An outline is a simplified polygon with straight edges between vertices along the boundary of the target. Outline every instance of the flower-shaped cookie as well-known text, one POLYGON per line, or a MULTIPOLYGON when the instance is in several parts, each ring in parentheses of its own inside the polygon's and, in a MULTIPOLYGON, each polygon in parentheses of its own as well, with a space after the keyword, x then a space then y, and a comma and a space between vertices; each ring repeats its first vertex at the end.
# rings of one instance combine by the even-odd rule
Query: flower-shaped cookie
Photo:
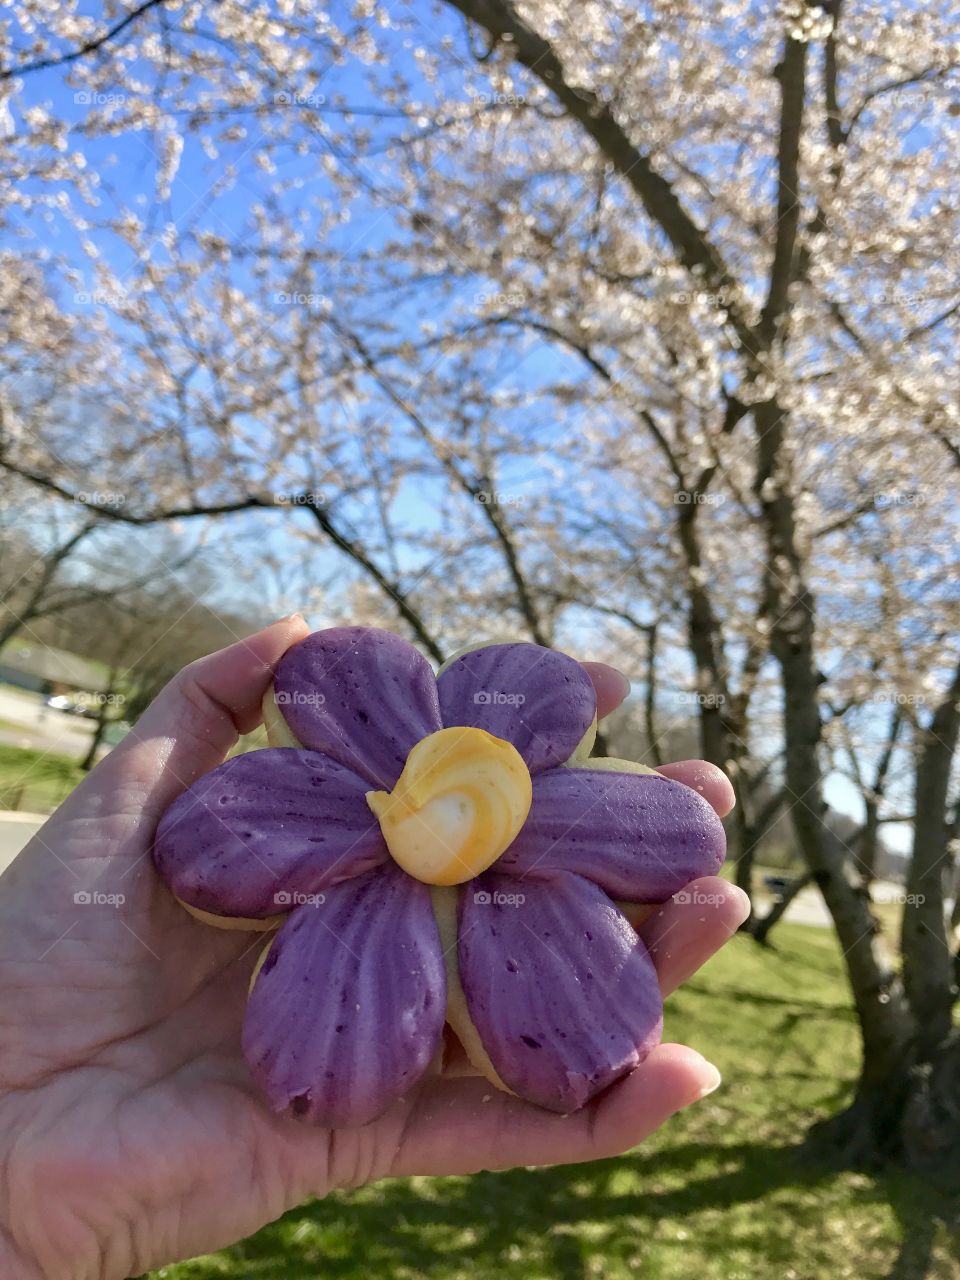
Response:
POLYGON ((218 925, 278 929, 255 972, 243 1028, 244 1056, 273 1108, 337 1127, 368 1123, 424 1075, 440 1048, 445 1020, 450 1022, 475 1065, 497 1084, 552 1111, 571 1112, 637 1065, 659 1040, 662 1018, 656 972, 644 945, 615 903, 661 903, 695 877, 716 871, 724 857, 724 829, 708 804, 695 791, 631 762, 587 759, 595 732, 595 689, 581 665, 560 653, 528 643, 491 644, 468 651, 447 662, 437 677, 415 648, 386 631, 356 627, 314 632, 283 656, 264 709, 270 742, 287 744, 236 756, 199 780, 172 805, 159 824, 153 856, 160 875, 185 906, 218 925))

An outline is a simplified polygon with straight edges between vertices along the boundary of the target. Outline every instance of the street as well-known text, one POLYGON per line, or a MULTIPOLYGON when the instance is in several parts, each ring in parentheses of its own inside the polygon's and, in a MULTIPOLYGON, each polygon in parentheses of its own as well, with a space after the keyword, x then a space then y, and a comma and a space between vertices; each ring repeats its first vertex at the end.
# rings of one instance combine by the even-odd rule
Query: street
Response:
POLYGON ((43 695, 0 685, 0 742, 4 745, 51 751, 70 756, 80 757, 93 732, 94 721, 62 712, 45 706, 43 695))

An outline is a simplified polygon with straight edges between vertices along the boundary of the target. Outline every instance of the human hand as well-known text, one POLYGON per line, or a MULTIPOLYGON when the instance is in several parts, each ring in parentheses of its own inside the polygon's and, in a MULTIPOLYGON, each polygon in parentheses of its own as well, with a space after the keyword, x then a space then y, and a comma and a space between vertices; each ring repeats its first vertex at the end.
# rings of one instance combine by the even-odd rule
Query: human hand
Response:
MULTIPOLYGON (((662 1044, 633 1072, 580 1112, 565 1118, 544 1112, 468 1074, 429 1075, 377 1121, 359 1130, 322 1130, 270 1112, 251 1082, 240 1051, 240 1024, 262 935, 210 928, 185 912, 154 873, 149 851, 157 820, 173 799, 260 722, 260 702, 281 654, 308 632, 296 615, 184 669, 146 712, 130 735, 81 783, 0 880, 0 1272, 20 1280, 120 1280, 166 1262, 219 1248, 250 1234, 309 1196, 394 1175, 457 1174, 529 1164, 573 1163, 621 1153, 717 1084, 717 1072, 692 1048, 662 1044)), ((721 879, 698 880, 708 906, 668 902, 640 925, 666 995, 695 971, 735 931, 746 910, 744 895, 721 879)), ((722 816, 732 805, 732 790, 719 771, 700 762, 681 762, 661 771, 700 790, 722 816)), ((627 690, 612 668, 587 663, 603 716, 622 700, 627 690)))

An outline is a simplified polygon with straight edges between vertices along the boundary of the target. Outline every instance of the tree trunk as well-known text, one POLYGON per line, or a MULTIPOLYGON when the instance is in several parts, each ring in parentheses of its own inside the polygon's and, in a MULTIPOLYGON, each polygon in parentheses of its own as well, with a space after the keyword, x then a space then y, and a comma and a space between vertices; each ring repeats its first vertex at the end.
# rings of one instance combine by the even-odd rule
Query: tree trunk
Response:
POLYGON ((906 1088, 911 1021, 903 990, 884 952, 867 900, 848 879, 844 846, 827 826, 820 758, 822 724, 818 700, 820 678, 815 655, 815 601, 805 579, 803 562, 796 544, 794 504, 784 451, 785 414, 775 398, 754 406, 757 435, 757 469, 754 488, 761 507, 767 548, 766 585, 771 622, 771 647, 783 673, 786 798, 802 853, 834 921, 847 970, 860 1027, 863 1055, 860 1088, 847 1122, 835 1125, 833 1134, 857 1161, 884 1147, 891 1114, 899 1111, 906 1088))
POLYGON ((911 1092, 906 1104, 903 1121, 903 1145, 907 1164, 918 1171, 933 1177, 952 1195, 960 1191, 960 1029, 954 1029, 933 1051, 928 1061, 923 1062, 914 1070, 911 1092))
POLYGON ((700 548, 697 520, 700 507, 694 503, 679 507, 677 526, 688 574, 688 637, 696 668, 700 717, 701 751, 703 758, 722 769, 727 769, 730 761, 731 741, 726 720, 726 708, 729 692, 717 620, 706 584, 700 548))
MULTIPOLYGON (((93 531, 96 525, 92 522, 83 526, 61 545, 53 550, 44 560, 42 569, 38 579, 25 601, 21 604, 16 612, 10 609, 10 617, 0 628, 0 651, 30 621, 36 616, 40 606, 61 565, 72 553, 83 539, 93 531)), ((0 602, 6 606, 6 599, 0 602)))
MULTIPOLYGON (((863 882, 868 891, 877 874, 877 862, 880 844, 880 807, 885 795, 888 776, 902 721, 899 707, 895 706, 892 715, 883 751, 879 760, 872 785, 864 789, 864 822, 859 837, 856 859, 863 882)), ((850 753, 855 760, 855 752, 850 753)))
POLYGON ((773 905, 765 916, 758 920, 753 931, 753 936, 756 942, 762 945, 769 945, 769 934, 773 928, 783 917, 791 904, 803 889, 813 882, 813 876, 808 872, 800 876, 796 877, 773 905))
POLYGON ((734 812, 737 835, 737 846, 735 870, 735 882, 751 899, 750 914, 741 926, 741 931, 752 934, 757 926, 758 920, 753 908, 753 871, 758 845, 776 821, 783 804, 784 792, 783 787, 770 796, 757 811, 755 803, 756 796, 767 770, 763 770, 761 775, 748 780, 745 770, 742 766, 738 769, 737 806, 734 812))
POLYGON ((96 763, 97 753, 102 742, 107 727, 110 722, 109 712, 111 707, 116 701, 114 685, 117 677, 117 672, 115 668, 110 673, 107 692, 98 694, 99 700, 96 722, 88 750, 80 766, 85 772, 91 770, 96 763))
POLYGON ((101 705, 88 750, 80 766, 84 771, 89 771, 94 767, 98 750, 102 742, 107 723, 105 705, 101 705))
POLYGON ((753 934, 757 919, 753 904, 753 872, 756 849, 755 843, 749 840, 749 829, 741 822, 738 826, 738 845, 735 864, 735 883, 748 897, 750 904, 749 914, 740 926, 741 932, 753 934))
POLYGON ((732 816, 737 884, 751 899, 751 914, 741 927, 746 933, 751 930, 754 918, 752 906, 752 872, 755 845, 759 835, 755 828, 752 800, 748 783, 750 773, 745 721, 746 705, 737 708, 732 700, 721 630, 706 583, 698 527, 699 504, 691 503, 678 507, 677 529, 688 572, 688 638, 696 669, 702 757, 728 774, 734 789, 736 804, 732 816))
POLYGON ((960 664, 951 685, 921 737, 920 754, 916 767, 913 853, 908 870, 901 942, 905 988, 917 1026, 915 1043, 920 1060, 927 1061, 949 1032, 952 1020, 952 963, 946 928, 943 877, 950 864, 949 833, 946 816, 951 769, 960 731, 960 664))
POLYGON ((656 722, 657 664, 657 642, 658 624, 655 622, 646 628, 646 686, 644 704, 644 730, 648 746, 648 751, 654 767, 659 767, 664 761, 660 745, 656 722))
POLYGON ((864 804, 864 823, 859 834, 856 855, 857 866, 864 884, 867 889, 877 877, 877 859, 879 851, 879 805, 873 798, 866 798, 864 804))

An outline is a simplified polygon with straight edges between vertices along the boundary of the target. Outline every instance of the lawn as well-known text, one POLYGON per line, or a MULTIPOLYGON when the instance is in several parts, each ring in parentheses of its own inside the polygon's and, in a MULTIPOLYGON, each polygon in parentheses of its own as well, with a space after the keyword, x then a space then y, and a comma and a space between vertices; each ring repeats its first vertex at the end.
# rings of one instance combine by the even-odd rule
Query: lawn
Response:
POLYGON ((777 950, 765 952, 740 937, 668 1003, 667 1036, 693 1044, 716 1062, 725 1076, 720 1091, 675 1119, 640 1151, 619 1160, 564 1169, 522 1170, 446 1180, 419 1178, 387 1183, 302 1206, 234 1248, 152 1273, 150 1280, 325 1280, 326 1276, 350 1280, 589 1280, 822 1280, 922 1280, 958 1280, 957 1241, 931 1221, 932 1190, 903 1175, 876 1177, 820 1169, 802 1161, 796 1146, 810 1120, 843 1104, 855 1072, 858 1034, 846 1001, 837 946, 829 931, 783 924, 775 938, 777 950))
POLYGON ((84 776, 75 758, 47 751, 4 746, 0 745, 0 809, 18 809, 26 812, 43 813, 52 811, 84 776))

